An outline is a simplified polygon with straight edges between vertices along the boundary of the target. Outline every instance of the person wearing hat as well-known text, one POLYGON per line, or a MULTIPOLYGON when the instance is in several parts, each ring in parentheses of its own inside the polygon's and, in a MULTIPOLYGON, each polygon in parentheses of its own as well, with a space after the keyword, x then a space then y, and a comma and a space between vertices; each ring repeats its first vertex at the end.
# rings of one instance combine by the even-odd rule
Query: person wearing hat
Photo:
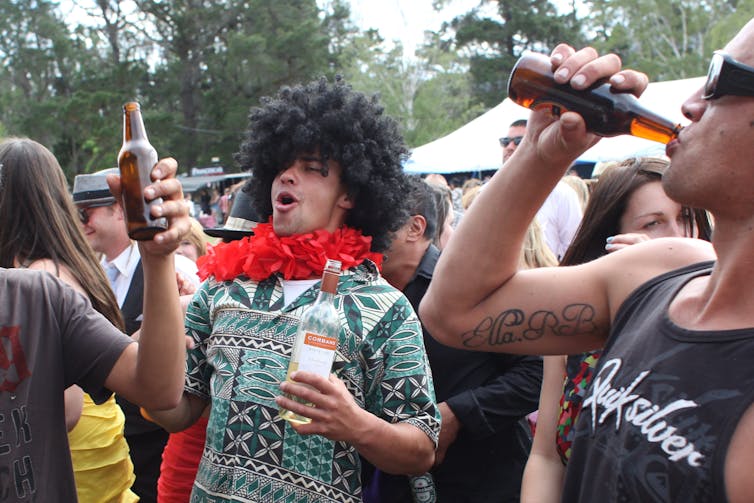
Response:
POLYGON ((253 230, 261 219, 254 209, 250 195, 243 188, 235 192, 232 196, 232 206, 228 217, 223 226, 204 229, 205 233, 210 236, 220 238, 227 242, 253 235, 253 230))
MULTIPOLYGON (((79 175, 75 177, 72 197, 78 209, 82 230, 93 249, 102 255, 101 264, 109 280, 125 322, 126 334, 131 335, 141 327, 144 288, 142 264, 138 246, 128 236, 123 209, 109 190, 106 178, 108 174, 120 172, 116 167, 89 174, 79 175)), ((169 434, 157 425, 143 418, 138 407, 121 397, 116 398, 126 417, 125 434, 137 478, 132 489, 144 502, 156 501, 156 487, 162 452, 169 434)), ((199 284, 196 265, 186 257, 174 253, 176 272, 195 287, 199 284)))
MULTIPOLYGON (((170 434, 162 455, 162 461, 158 483, 158 503, 182 502, 189 501, 195 477, 204 447, 209 414, 208 406, 197 421, 184 430, 170 434)), ((197 258, 205 255, 207 250, 212 246, 196 234, 222 239, 225 244, 254 234, 253 229, 257 224, 258 217, 253 208, 250 196, 246 191, 238 190, 232 197, 232 208, 223 226, 205 229, 201 229, 201 224, 193 218, 191 232, 187 238, 196 250, 197 258)))

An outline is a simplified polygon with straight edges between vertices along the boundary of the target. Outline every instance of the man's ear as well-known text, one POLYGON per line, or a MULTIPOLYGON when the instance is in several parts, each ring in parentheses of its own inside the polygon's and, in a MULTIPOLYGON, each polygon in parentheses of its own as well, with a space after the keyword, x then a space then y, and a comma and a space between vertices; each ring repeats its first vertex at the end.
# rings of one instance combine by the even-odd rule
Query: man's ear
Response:
POLYGON ((354 206, 354 202, 352 198, 346 193, 345 193, 339 197, 337 204, 340 208, 348 210, 352 209, 354 206))
POLYGON ((427 224, 426 219, 421 215, 412 215, 410 218, 410 225, 408 226, 407 241, 417 241, 423 239, 427 224))
POLYGON ((125 210, 122 204, 116 204, 111 207, 112 209, 112 213, 116 220, 121 221, 125 221, 126 219, 125 214, 125 210))

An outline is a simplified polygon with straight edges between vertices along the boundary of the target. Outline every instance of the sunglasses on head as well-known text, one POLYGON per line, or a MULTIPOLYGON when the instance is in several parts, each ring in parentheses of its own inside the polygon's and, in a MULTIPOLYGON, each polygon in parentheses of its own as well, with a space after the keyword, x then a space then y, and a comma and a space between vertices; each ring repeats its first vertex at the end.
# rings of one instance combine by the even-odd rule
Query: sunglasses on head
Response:
POLYGON ((754 96, 754 67, 746 65, 737 61, 729 55, 719 51, 713 54, 702 96, 703 99, 708 100, 716 99, 726 95, 741 96, 754 96))
POLYGON ((523 138, 523 136, 518 136, 514 137, 503 137, 499 139, 500 145, 504 147, 507 147, 512 141, 515 146, 518 146, 521 142, 523 138))

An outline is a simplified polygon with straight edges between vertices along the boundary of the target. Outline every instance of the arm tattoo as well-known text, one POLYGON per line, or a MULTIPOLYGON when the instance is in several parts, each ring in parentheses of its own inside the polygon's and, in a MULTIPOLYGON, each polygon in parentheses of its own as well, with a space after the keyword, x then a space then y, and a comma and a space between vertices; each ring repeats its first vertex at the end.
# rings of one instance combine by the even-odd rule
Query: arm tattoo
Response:
POLYGON ((556 336, 574 336, 594 333, 597 328, 593 321, 595 314, 594 307, 587 304, 572 304, 565 307, 559 317, 553 311, 535 311, 527 318, 526 314, 521 309, 512 309, 501 312, 496 318, 488 317, 484 319, 472 330, 461 334, 463 345, 468 348, 476 348, 487 345, 494 346, 536 340, 549 333, 556 336))

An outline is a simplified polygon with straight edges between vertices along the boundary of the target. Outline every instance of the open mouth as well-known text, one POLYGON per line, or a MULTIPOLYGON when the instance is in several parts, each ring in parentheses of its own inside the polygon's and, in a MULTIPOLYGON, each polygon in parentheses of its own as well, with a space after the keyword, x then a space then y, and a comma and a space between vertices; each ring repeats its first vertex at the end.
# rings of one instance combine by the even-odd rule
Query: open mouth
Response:
POLYGON ((287 192, 280 192, 276 199, 276 206, 280 209, 286 209, 297 203, 297 199, 291 194, 287 192))

